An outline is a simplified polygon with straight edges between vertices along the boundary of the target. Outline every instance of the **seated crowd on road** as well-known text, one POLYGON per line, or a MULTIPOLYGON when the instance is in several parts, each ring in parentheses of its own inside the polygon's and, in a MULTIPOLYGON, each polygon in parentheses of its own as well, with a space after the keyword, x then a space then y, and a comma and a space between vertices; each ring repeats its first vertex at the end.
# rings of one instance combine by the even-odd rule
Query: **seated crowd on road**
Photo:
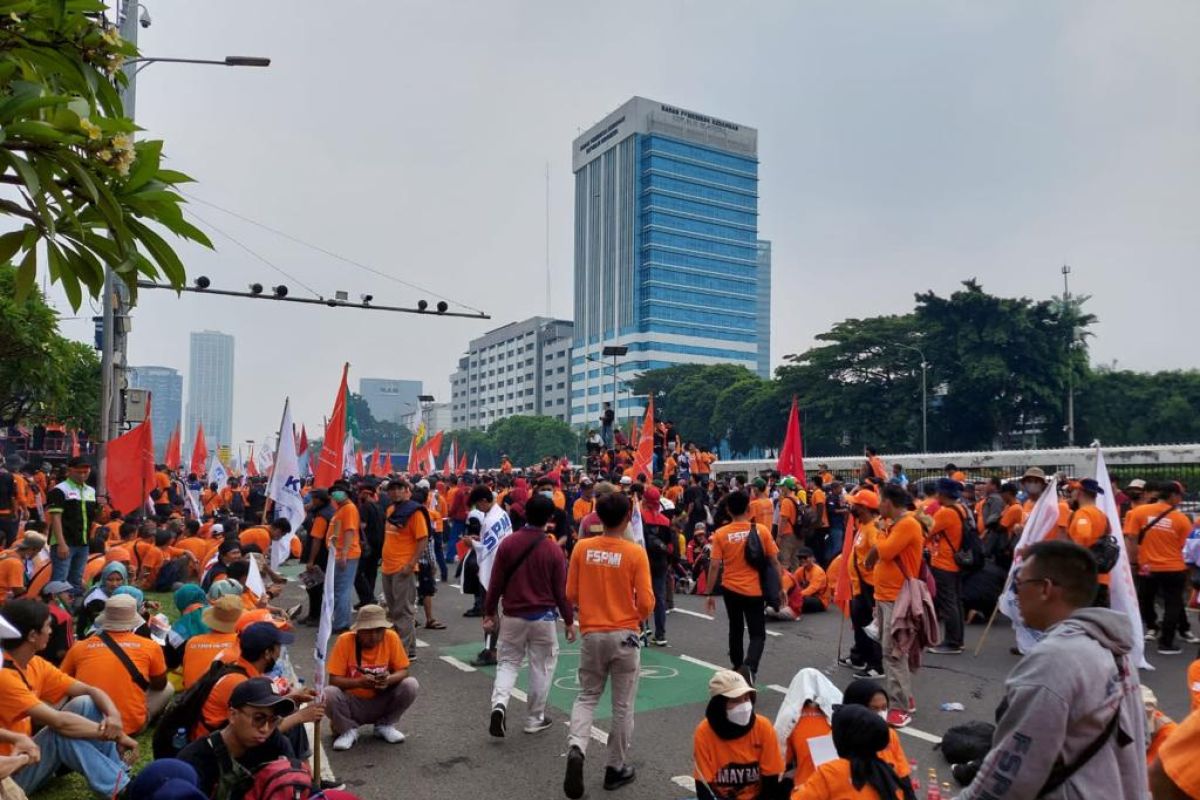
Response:
POLYGON ((586 764, 596 708, 607 687, 613 711, 598 782, 611 791, 634 782, 634 706, 643 647, 669 647, 668 624, 677 594, 702 595, 713 625, 727 624, 729 667, 713 674, 693 738, 691 773, 700 800, 914 798, 922 780, 897 736, 919 712, 912 677, 927 659, 951 659, 965 652, 965 630, 988 623, 1009 591, 1031 636, 1007 680, 988 743, 952 767, 962 798, 1103 797, 1200 797, 1200 658, 1186 670, 1192 714, 1168 720, 1138 677, 1140 646, 1166 666, 1198 638, 1188 620, 1200 583, 1200 523, 1182 511, 1186 489, 1180 482, 1132 480, 1103 486, 1086 477, 1048 475, 1035 466, 1009 478, 971 476, 951 463, 942 475, 914 481, 869 450, 856 474, 716 476, 713 453, 679 441, 666 421, 650 465, 610 428, 590 439, 585 466, 554 457, 521 469, 503 457, 499 469, 457 474, 350 475, 328 487, 305 486, 306 518, 296 529, 271 513, 264 477, 229 477, 224 486, 160 466, 146 512, 122 516, 95 495, 87 460, 75 457, 63 468, 0 465, 0 647, 0 788, 6 798, 35 795, 62 771, 78 773, 98 796, 135 798, 350 797, 335 778, 313 774, 314 730, 329 729, 332 752, 402 743, 405 712, 421 700, 415 636, 448 627, 438 613, 438 586, 455 580, 473 602, 457 625, 483 626, 484 645, 472 663, 497 668, 481 730, 504 739, 520 670, 529 665, 521 731, 536 736, 553 728, 547 703, 562 636, 580 647, 579 693, 569 714, 563 792, 578 799, 592 782, 586 764), (843 690, 796 654, 794 678, 773 721, 758 712, 758 678, 769 624, 802 626, 810 614, 845 613, 853 634, 839 661, 850 681, 843 690), (324 672, 314 686, 298 680, 287 652, 301 626, 329 632, 324 672), (1041 541, 1018 547, 1033 510, 1051 485, 1058 521, 1041 541), (1123 547, 1139 610, 1113 611, 1116 547, 1123 547), (280 567, 287 560, 303 601, 295 605, 280 567), (298 787, 295 794, 265 794, 266 786, 298 787))

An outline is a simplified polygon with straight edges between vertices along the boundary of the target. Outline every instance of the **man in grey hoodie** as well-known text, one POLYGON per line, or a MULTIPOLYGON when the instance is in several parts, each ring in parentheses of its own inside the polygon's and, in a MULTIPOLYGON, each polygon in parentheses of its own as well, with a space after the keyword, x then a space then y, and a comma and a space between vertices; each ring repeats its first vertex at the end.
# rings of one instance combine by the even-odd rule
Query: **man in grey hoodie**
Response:
POLYGON ((1025 623, 1047 634, 1008 675, 991 749, 971 784, 960 794, 958 800, 1023 800, 1041 797, 1063 800, 1102 798, 1109 800, 1143 800, 1148 794, 1143 706, 1136 666, 1130 659, 1132 628, 1126 616, 1110 610, 1090 607, 1097 590, 1097 566, 1089 551, 1068 541, 1043 541, 1027 548, 1013 584, 1025 623))

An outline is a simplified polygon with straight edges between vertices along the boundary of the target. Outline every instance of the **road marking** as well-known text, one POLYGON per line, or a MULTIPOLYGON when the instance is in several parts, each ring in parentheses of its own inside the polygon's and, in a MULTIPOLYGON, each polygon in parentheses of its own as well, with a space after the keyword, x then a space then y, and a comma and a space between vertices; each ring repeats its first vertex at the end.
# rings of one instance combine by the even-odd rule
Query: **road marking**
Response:
POLYGON ((726 668, 690 656, 682 653, 679 657, 680 659, 696 665, 718 671, 725 669, 726 668))
POLYGON ((454 667, 464 672, 475 672, 476 668, 452 656, 446 655, 441 655, 439 658, 454 667))
POLYGON ((765 634, 769 636, 780 637, 784 634, 766 628, 765 634))
POLYGON ((694 792, 696 784, 693 777, 686 775, 679 775, 671 778, 672 783, 688 791, 694 792))
MULTIPOLYGON (((602 745, 607 746, 608 740, 608 734, 604 731, 594 726, 591 726, 590 733, 590 737, 602 745)), ((564 720, 564 724, 569 728, 571 724, 569 720, 564 720)))
POLYGON ((415 639, 417 648, 428 648, 430 645, 426 642, 418 638, 419 639, 415 639))
POLYGON ((942 740, 941 737, 916 729, 908 727, 898 729, 900 733, 906 734, 915 738, 934 744, 940 744, 942 740))
POLYGON ((527 694, 522 690, 518 688, 513 687, 510 692, 511 696, 517 699, 522 702, 527 702, 528 698, 527 694))
POLYGON ((693 611, 680 607, 676 607, 673 611, 673 613, 680 613, 691 616, 711 621, 715 619, 713 616, 703 613, 693 611))
POLYGON ((772 691, 782 694, 787 694, 787 688, 780 685, 774 684, 770 684, 767 688, 772 691))

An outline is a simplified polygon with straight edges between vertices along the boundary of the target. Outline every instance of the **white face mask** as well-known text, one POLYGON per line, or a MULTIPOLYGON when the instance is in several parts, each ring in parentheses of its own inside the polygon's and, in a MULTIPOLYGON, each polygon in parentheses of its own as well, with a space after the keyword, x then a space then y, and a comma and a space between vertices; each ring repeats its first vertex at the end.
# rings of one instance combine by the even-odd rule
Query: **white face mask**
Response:
POLYGON ((727 707, 726 714, 729 721, 733 724, 740 727, 747 725, 750 721, 753 714, 753 705, 751 701, 746 701, 731 707, 727 707))
POLYGON ((882 719, 886 722, 888 718, 888 710, 880 710, 876 712, 880 717, 882 719))

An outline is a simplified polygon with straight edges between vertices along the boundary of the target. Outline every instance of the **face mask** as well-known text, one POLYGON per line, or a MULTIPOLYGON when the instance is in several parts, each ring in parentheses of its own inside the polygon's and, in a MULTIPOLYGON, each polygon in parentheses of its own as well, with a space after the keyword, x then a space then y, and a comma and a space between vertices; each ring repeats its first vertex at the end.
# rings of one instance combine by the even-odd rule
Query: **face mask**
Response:
POLYGON ((345 502, 348 498, 347 492, 342 491, 335 491, 331 493, 331 498, 336 501, 341 502, 345 502))
POLYGON ((551 499, 553 499, 554 494, 553 491, 543 491, 539 493, 544 497, 551 499))
POLYGON ((750 721, 753 714, 753 705, 751 701, 746 701, 726 709, 726 716, 731 723, 739 727, 747 725, 750 721))
POLYGON ((882 719, 886 722, 888 718, 888 710, 880 710, 876 712, 879 716, 882 719))

